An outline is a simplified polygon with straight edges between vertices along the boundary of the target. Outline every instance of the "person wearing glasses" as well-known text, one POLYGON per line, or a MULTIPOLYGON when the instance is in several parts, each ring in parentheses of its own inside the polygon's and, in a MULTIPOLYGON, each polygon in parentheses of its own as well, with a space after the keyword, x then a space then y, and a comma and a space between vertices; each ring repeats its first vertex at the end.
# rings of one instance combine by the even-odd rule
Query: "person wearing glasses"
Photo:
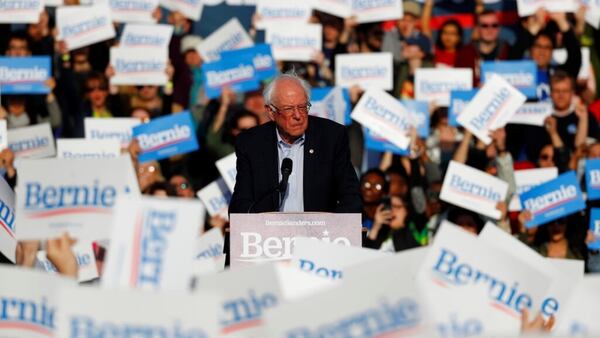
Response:
POLYGON ((292 73, 286 73, 278 76, 266 86, 263 93, 266 109, 272 121, 243 132, 236 138, 237 173, 236 182, 228 213, 269 212, 275 211, 294 212, 302 212, 306 211, 325 212, 360 213, 361 207, 358 179, 350 161, 350 154, 346 129, 342 126, 330 120, 309 116, 310 105, 310 88, 306 81, 292 73), (292 159, 292 170, 283 197, 275 189, 281 179, 281 166, 284 158, 292 159))
POLYGON ((459 49, 456 56, 455 67, 460 68, 469 68, 473 69, 473 75, 474 87, 479 85, 481 62, 486 61, 505 60, 508 56, 509 45, 500 40, 500 22, 496 11, 486 10, 477 15, 477 23, 474 30, 474 35, 477 39, 459 49))

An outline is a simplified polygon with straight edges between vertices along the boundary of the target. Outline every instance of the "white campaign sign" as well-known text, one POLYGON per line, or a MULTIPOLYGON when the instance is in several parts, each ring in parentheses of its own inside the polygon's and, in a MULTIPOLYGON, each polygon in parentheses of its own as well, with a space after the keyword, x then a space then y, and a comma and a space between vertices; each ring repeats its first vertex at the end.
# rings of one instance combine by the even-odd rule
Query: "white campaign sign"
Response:
POLYGON ((349 87, 357 85, 366 90, 372 88, 378 88, 384 90, 393 90, 393 58, 391 53, 360 53, 358 54, 339 54, 335 56, 336 67, 335 68, 335 80, 336 86, 349 87))
POLYGON ((120 39, 120 47, 152 47, 161 48, 167 50, 173 33, 173 26, 164 24, 126 24, 120 39))
POLYGON ((322 26, 319 24, 291 24, 287 23, 284 30, 279 26, 267 26, 265 38, 267 43, 271 45, 273 56, 276 60, 289 61, 298 61, 307 62, 311 61, 318 52, 321 51, 322 43, 322 26))
POLYGON ((155 290, 184 291, 188 289, 192 276, 190 266, 193 259, 195 238, 203 224, 203 217, 204 209, 198 201, 176 198, 159 198, 146 197, 142 198, 122 198, 117 201, 114 214, 110 249, 101 283, 105 287, 130 288, 146 290, 155 290))
POLYGON ((199 259, 216 259, 220 258, 223 254, 224 242, 224 237, 220 228, 213 228, 203 234, 195 240, 194 258, 198 260, 199 259))
POLYGON ((1 119, 3 120, 0 120, 0 150, 1 150, 5 149, 8 145, 7 125, 7 121, 5 119, 1 119))
POLYGON ((579 7, 579 1, 575 0, 517 0, 518 15, 522 17, 533 15, 539 8, 543 8, 550 12, 575 12, 579 7))
POLYGON ((57 158, 114 158, 119 157, 121 153, 121 149, 120 142, 115 139, 98 140, 82 139, 57 139, 57 158))
POLYGON ((117 140, 120 142, 121 148, 127 148, 132 138, 132 128, 140 124, 140 120, 136 118, 85 118, 84 120, 85 138, 91 140, 117 140))
MULTIPOLYGON (((95 256, 93 250, 92 242, 88 241, 79 241, 71 247, 76 258, 78 266, 78 282, 85 282, 93 280, 99 277, 95 256)), ((38 252, 36 257, 38 262, 39 267, 50 273, 57 273, 57 269, 47 257, 46 251, 42 250, 38 252)))
POLYGON ((230 191, 233 192, 234 190, 237 172, 236 169, 236 162, 237 158, 234 152, 233 153, 217 161, 216 162, 216 166, 222 178, 225 182, 230 191))
POLYGON ((110 79, 110 85, 163 85, 167 83, 168 79, 166 72, 168 57, 168 51, 163 48, 150 47, 146 48, 112 47, 110 50, 110 63, 116 73, 110 79))
POLYGON ((308 2, 300 2, 292 0, 257 0, 256 13, 260 16, 260 20, 256 24, 256 29, 264 29, 271 25, 287 25, 291 23, 296 24, 307 24, 312 12, 312 8, 308 2))
POLYGON ((223 273, 203 276, 198 280, 197 289, 208 293, 217 292, 225 296, 220 310, 216 311, 219 315, 220 329, 221 336, 232 337, 265 337, 261 334, 263 313, 269 309, 276 307, 283 301, 281 287, 279 283, 276 269, 274 264, 261 264, 253 266, 224 271, 223 273))
POLYGON ((237 18, 232 18, 226 23, 206 38, 196 47, 205 62, 213 62, 219 60, 221 51, 240 49, 253 46, 254 44, 252 40, 240 23, 237 18))
POLYGON ((528 191, 533 187, 551 180, 558 176, 558 170, 555 166, 551 168, 542 168, 519 170, 514 171, 515 182, 516 186, 516 191, 511 200, 509 206, 509 211, 519 211, 523 209, 520 202, 519 195, 528 191))
POLYGON ((312 5, 314 9, 330 14, 343 18, 348 18, 352 16, 352 0, 314 0, 312 5))
POLYGON ((54 137, 49 123, 44 123, 8 130, 8 146, 13 152, 16 158, 39 158, 52 157, 56 155, 56 151, 54 141, 54 137))
POLYGON ((538 126, 543 127, 545 119, 552 114, 553 110, 552 104, 547 102, 540 102, 536 103, 526 103, 522 105, 510 119, 507 123, 518 124, 522 124, 538 126))
POLYGON ((342 281, 323 278, 315 275, 308 274, 300 270, 286 262, 279 262, 276 266, 280 284, 282 289, 284 299, 287 301, 294 301, 338 285, 342 281))
POLYGON ((431 69, 419 68, 415 74, 415 100, 422 101, 434 102, 438 105, 447 107, 450 103, 450 93, 454 90, 471 90, 473 85, 472 73, 472 69, 468 68, 443 69, 437 68, 431 69))
POLYGON ((30 23, 34 24, 39 22, 41 12, 44 10, 44 0, 18 0, 16 1, 2 1, 0 9, 0 23, 7 23, 11 24, 22 23, 30 23))
POLYGON ((59 337, 55 334, 56 320, 59 312, 59 299, 58 291, 61 287, 74 285, 77 281, 56 275, 52 275, 42 271, 1 264, 0 269, 0 300, 3 304, 2 313, 0 317, 0 336, 15 338, 38 338, 59 337))
POLYGON ((194 21, 199 21, 202 15, 204 5, 206 1, 196 0, 160 0, 160 5, 172 11, 178 11, 184 15, 187 18, 194 21))
POLYGON ((561 315, 557 318, 557 322, 552 336, 565 337, 597 337, 600 333, 600 322, 595 311, 596 305, 600 300, 600 288, 597 287, 600 283, 600 276, 593 274, 588 274, 578 283, 574 283, 571 287, 573 291, 571 298, 561 311, 561 315))
POLYGON ((13 190, 3 178, 0 178, 0 252, 14 264, 16 261, 15 253, 16 254, 17 241, 15 237, 15 198, 13 190))
POLYGON ((352 112, 351 117, 359 123, 380 135, 402 149, 406 149, 410 143, 410 139, 407 135, 412 125, 412 121, 408 112, 400 102, 389 94, 381 90, 375 89, 370 89, 365 92, 352 112))
POLYGON ((133 22, 134 23, 152 23, 157 22, 153 16, 153 12, 158 8, 159 0, 107 0, 97 1, 94 3, 108 3, 111 13, 111 17, 114 22, 125 23, 133 22))
MULTIPOLYGON (((488 291, 489 302, 486 302, 487 308, 482 309, 478 320, 486 323, 487 332, 491 332, 499 336, 518 335, 521 324, 521 312, 522 308, 528 308, 532 314, 536 312, 538 308, 533 309, 533 304, 540 305, 551 283, 552 274, 547 273, 545 269, 521 260, 498 249, 481 240, 476 236, 445 220, 440 228, 418 275, 417 284, 428 290, 436 290, 440 295, 444 294, 452 297, 456 290, 462 288, 477 292, 478 288, 485 287, 488 291)), ((439 297, 436 306, 447 306, 439 297)))
POLYGON ((526 100, 525 96, 500 76, 493 75, 477 93, 473 99, 469 102, 457 119, 458 123, 466 128, 470 131, 478 138, 486 144, 490 144, 492 140, 489 134, 492 130, 503 127, 511 118, 526 100))
POLYGON ((107 4, 101 4, 90 6, 65 6, 57 8, 56 15, 56 24, 58 32, 57 40, 64 40, 69 50, 73 50, 115 37, 115 32, 110 13, 110 9, 107 4))
POLYGON ((355 16, 358 23, 376 22, 392 20, 396 20, 403 17, 403 1, 399 0, 385 0, 381 1, 363 0, 352 0, 352 7, 353 15, 355 16))
POLYGON ((16 189, 17 208, 16 217, 16 237, 20 240, 55 238, 66 232, 78 239, 100 240, 109 238, 113 207, 117 197, 123 195, 139 196, 139 189, 136 175, 130 158, 126 155, 118 158, 106 159, 51 159, 35 160, 23 159, 19 165, 18 182, 16 189))
POLYGON ((389 255, 381 251, 365 248, 348 246, 324 242, 317 239, 304 237, 299 237, 294 240, 294 244, 292 252, 292 266, 313 275, 329 279, 340 279, 344 278, 345 268, 367 261, 373 261, 389 255))
POLYGON ((216 312, 220 299, 219 295, 204 293, 189 294, 185 293, 155 293, 126 290, 108 290, 96 288, 62 288, 60 294, 60 316, 57 316, 57 337, 88 337, 90 333, 118 337, 144 336, 149 337, 218 337, 218 320, 216 316, 216 312), (168 315, 164 312, 168 308, 168 315))
POLYGON ((204 188, 197 192, 197 197, 201 200, 210 216, 218 215, 224 219, 228 219, 228 208, 231 197, 231 193, 227 185, 223 179, 221 177, 204 188))
POLYGON ((416 279, 417 273, 429 251, 429 246, 421 247, 405 250, 393 254, 389 254, 379 257, 374 260, 368 260, 346 267, 344 275, 344 283, 351 283, 358 282, 367 278, 377 279, 381 276, 389 276, 392 271, 396 270, 398 266, 402 266, 402 274, 403 278, 416 279))
POLYGON ((580 2, 583 4, 581 5, 586 7, 585 17, 585 21, 589 24, 596 29, 600 29, 600 3, 596 0, 584 0, 580 2))
POLYGON ((498 220, 502 214, 496 208, 497 203, 505 200, 508 189, 508 183, 484 172, 458 162, 451 161, 447 170, 440 195, 441 199, 447 202, 498 220))

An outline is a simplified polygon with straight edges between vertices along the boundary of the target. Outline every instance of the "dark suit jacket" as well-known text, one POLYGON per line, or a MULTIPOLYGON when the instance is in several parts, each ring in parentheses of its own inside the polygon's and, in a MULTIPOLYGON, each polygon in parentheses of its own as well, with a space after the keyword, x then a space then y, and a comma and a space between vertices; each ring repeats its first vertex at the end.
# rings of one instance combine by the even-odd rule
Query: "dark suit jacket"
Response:
MULTIPOLYGON (((326 119, 310 116, 305 134, 303 178, 303 191, 304 211, 351 213, 360 213, 362 209, 358 181, 350 160, 348 138, 345 127, 326 119)), ((251 129, 239 135, 236 140, 237 170, 236 184, 229 208, 229 213, 247 213, 252 203, 278 184, 279 172, 276 127, 275 122, 270 122, 251 129)), ((253 206, 252 212, 265 212, 276 211, 279 201, 278 193, 273 192, 253 206)))

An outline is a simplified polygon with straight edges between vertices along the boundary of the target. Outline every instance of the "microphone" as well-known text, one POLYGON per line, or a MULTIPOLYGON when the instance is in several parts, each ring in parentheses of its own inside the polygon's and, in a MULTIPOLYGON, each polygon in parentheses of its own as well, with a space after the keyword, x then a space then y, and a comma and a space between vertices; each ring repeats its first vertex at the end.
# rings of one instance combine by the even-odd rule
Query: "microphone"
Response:
POLYGON ((290 158, 284 158, 282 162, 281 167, 282 180, 274 187, 270 189, 265 192, 257 199, 251 204, 246 213, 252 212, 255 205, 264 199, 269 195, 274 192, 280 192, 280 201, 277 210, 278 211, 280 210, 285 192, 287 188, 288 179, 292 172, 293 163, 290 158))

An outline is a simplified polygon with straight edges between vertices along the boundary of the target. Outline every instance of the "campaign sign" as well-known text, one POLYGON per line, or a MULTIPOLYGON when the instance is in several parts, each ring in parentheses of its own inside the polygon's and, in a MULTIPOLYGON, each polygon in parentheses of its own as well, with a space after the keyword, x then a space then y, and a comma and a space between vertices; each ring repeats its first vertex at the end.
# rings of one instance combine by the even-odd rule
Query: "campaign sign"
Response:
POLYGON ((57 332, 56 337, 132 337, 136 336, 149 337, 195 337, 218 337, 218 319, 215 312, 221 299, 219 295, 200 292, 194 294, 188 293, 161 293, 145 292, 134 290, 110 290, 95 288, 62 288, 59 296, 60 316, 56 315, 57 325, 57 332))
POLYGON ((433 102, 440 106, 448 106, 450 103, 450 93, 455 90, 471 90, 473 85, 472 73, 472 69, 468 68, 443 69, 435 68, 431 69, 419 68, 415 74, 415 100, 433 102))
POLYGON ((543 127, 545 119, 552 114, 553 110, 552 104, 549 102, 538 102, 536 103, 526 103, 521 106, 517 111, 510 119, 507 123, 517 124, 521 124, 537 126, 543 127))
POLYGON ((341 18, 348 18, 352 16, 352 0, 316 0, 312 2, 313 9, 321 11, 341 18))
POLYGON ((135 23, 153 23, 156 21, 153 16, 153 12, 158 8, 158 0, 107 0, 110 8, 112 20, 115 22, 124 23, 134 22, 135 23))
POLYGON ((412 122, 413 126, 416 130, 417 134, 420 138, 426 138, 429 136, 430 122, 429 104, 425 101, 407 100, 402 100, 401 102, 404 106, 408 112, 411 117, 412 122))
POLYGON ((590 211, 590 215, 589 228, 592 233, 594 237, 594 241, 588 244, 588 248, 591 250, 600 250, 600 208, 592 208, 590 211))
POLYGON ((348 88, 357 85, 366 90, 370 88, 377 88, 388 91, 393 89, 393 62, 391 53, 359 53, 355 54, 339 54, 335 56, 336 67, 335 68, 335 82, 337 86, 348 88))
POLYGON ((488 323, 488 329, 500 336, 509 336, 518 335, 521 325, 521 312, 525 307, 532 314, 538 312, 534 305, 542 304, 552 281, 552 275, 542 268, 509 254, 486 242, 482 241, 476 236, 445 220, 437 232, 436 237, 417 277, 417 284, 442 294, 452 294, 458 289, 476 290, 480 287, 485 287, 488 292, 489 301, 478 319, 488 323))
POLYGON ((583 337, 594 337, 600 335, 600 322, 594 312, 595 306, 600 300, 600 290, 598 286, 600 282, 600 277, 596 274, 587 274, 582 280, 572 285, 573 293, 570 299, 561 312, 561 315, 557 317, 557 321, 553 333, 554 336, 583 337))
POLYGON ((121 149, 119 141, 114 139, 102 140, 76 139, 57 139, 57 158, 114 158, 119 157, 121 153, 121 149))
POLYGON ((42 338, 55 337, 60 297, 57 292, 61 287, 74 285, 76 281, 57 275, 51 275, 43 271, 8 265, 0 264, 0 301, 3 305, 0 318, 0 336, 16 338, 42 338))
POLYGON ((167 83, 168 79, 166 72, 168 57, 168 51, 163 48, 150 47, 146 48, 112 47, 110 50, 110 63, 113 68, 115 73, 110 79, 110 85, 163 85, 167 83))
POLYGON ((242 59, 224 58, 214 62, 202 64, 202 77, 206 96, 211 99, 216 98, 220 96, 223 88, 227 87, 237 93, 242 93, 255 90, 259 88, 260 84, 257 79, 254 67, 253 60, 248 54, 242 59))
POLYGON ((35 24, 39 22, 41 12, 44 10, 44 1, 40 0, 5 0, 0 3, 0 23, 12 24, 21 23, 28 23, 35 24))
POLYGON ((364 0, 352 0, 352 13, 356 18, 357 23, 379 22, 381 21, 396 20, 403 17, 403 1, 399 0, 384 0, 380 1, 364 0))
POLYGON ((228 220, 228 207, 232 195, 227 185, 223 179, 219 178, 208 185, 204 188, 198 191, 197 196, 202 202, 210 216, 218 215, 228 220))
POLYGON ((224 60, 247 60, 248 58, 252 59, 256 80, 261 81, 273 78, 277 73, 276 61, 273 57, 270 44, 258 44, 254 46, 246 48, 239 49, 232 51, 223 51, 220 57, 224 60))
POLYGON ((492 140, 489 135, 490 131, 503 127, 526 100, 526 97, 500 76, 492 75, 486 83, 464 109, 457 119, 458 123, 470 131, 485 144, 490 144, 492 140))
POLYGON ((236 162, 237 158, 235 152, 231 154, 218 160, 217 160, 215 164, 222 178, 225 182, 230 191, 233 192, 235 185, 237 172, 236 169, 236 162))
POLYGON ((375 151, 382 152, 390 152, 397 155, 402 156, 406 156, 410 155, 410 150, 408 147, 403 149, 398 147, 386 140, 386 139, 375 132, 367 128, 363 128, 363 133, 365 148, 375 151))
POLYGON ((488 80, 493 73, 500 76, 510 84, 516 88, 528 98, 537 98, 537 65, 532 60, 525 60, 521 61, 486 61, 481 64, 481 82, 484 83, 488 80))
POLYGON ((205 1, 197 0, 159 0, 160 6, 164 7, 173 12, 177 11, 187 18, 194 21, 199 21, 202 15, 203 10, 205 1))
POLYGON ((311 88, 311 99, 312 105, 309 114, 311 115, 329 119, 343 125, 350 125, 352 120, 350 117, 352 106, 350 101, 349 92, 346 88, 336 87, 325 87, 321 88, 311 88))
POLYGON ((450 96, 450 104, 448 108, 448 122, 450 126, 457 127, 459 126, 457 119, 459 115, 473 98, 477 94, 477 90, 475 89, 473 90, 455 90, 451 91, 450 96))
POLYGON ((266 30, 265 41, 271 45, 274 59, 284 61, 293 61, 308 62, 312 61, 316 53, 321 52, 322 42, 322 26, 319 24, 291 24, 287 23, 284 30, 277 26, 269 26, 266 30))
POLYGON ((132 128, 140 124, 140 120, 136 118, 85 118, 84 120, 85 138, 91 140, 117 140, 120 142, 121 148, 127 148, 132 139, 132 128))
POLYGON ((600 29, 600 3, 596 0, 581 0, 581 4, 586 7, 585 16, 585 21, 590 25, 596 29, 600 29))
POLYGON ((35 56, 33 57, 0 57, 0 92, 3 94, 45 94, 49 92, 49 88, 45 83, 51 75, 51 61, 49 56, 35 56))
POLYGON ((211 62, 219 60, 221 52, 228 50, 234 50, 253 46, 254 44, 252 40, 240 23, 237 18, 232 18, 226 23, 206 38, 196 47, 199 53, 206 62, 211 62))
POLYGON ((543 8, 549 12, 575 12, 579 7, 579 1, 575 0, 517 0, 517 7, 519 16, 522 17, 534 15, 539 8, 543 8))
POLYGON ((111 159, 42 159, 34 160, 24 159, 19 163, 18 182, 16 189, 16 236, 19 240, 42 239, 59 237, 67 231, 73 238, 95 240, 108 239, 113 209, 117 197, 123 195, 139 195, 138 183, 129 155, 111 159))
POLYGON ((15 198, 13 190, 3 178, 0 178, 0 252, 9 260, 14 263, 17 261, 15 255, 16 253, 17 241, 15 235, 15 198))
POLYGON ((526 228, 532 228, 579 211, 585 209, 585 203, 574 171, 569 171, 548 182, 542 184, 520 195, 520 201, 524 208, 530 211, 532 215, 532 219, 526 222, 526 228))
POLYGON ((197 260, 206 259, 216 259, 220 258, 223 254, 224 244, 224 237, 221 229, 216 227, 204 233, 199 237, 195 239, 195 244, 194 253, 193 257, 197 260))
POLYGON ((137 140, 141 149, 138 159, 140 163, 167 158, 175 155, 188 153, 196 150, 199 148, 195 132, 195 128, 193 118, 189 112, 184 112, 153 119, 148 123, 139 125, 133 128, 133 135, 137 140))
POLYGON ((121 47, 152 47, 166 49, 168 48, 173 32, 173 26, 164 24, 126 24, 119 41, 121 47))
POLYGON ((294 238, 299 237, 309 237, 336 244, 360 247, 362 243, 361 234, 362 227, 360 214, 301 213, 265 213, 261 214, 230 214, 231 262, 232 267, 270 261, 288 260, 292 258, 292 249, 294 238))
POLYGON ((1 119, 3 120, 0 120, 0 150, 7 148, 8 144, 8 138, 7 123, 5 119, 1 119))
POLYGON ((30 126, 13 129, 8 130, 7 134, 8 138, 8 146, 13 152, 16 158, 38 158, 53 157, 56 153, 53 134, 49 123, 43 123, 30 126))
POLYGON ((522 208, 519 198, 520 195, 530 190, 534 187, 558 177, 558 170, 555 166, 550 168, 542 168, 519 170, 514 171, 515 182, 516 186, 516 192, 512 197, 509 206, 509 211, 520 211, 522 208))
POLYGON ((274 264, 262 264, 253 266, 227 270, 222 273, 203 276, 197 281, 197 290, 203 291, 209 294, 215 292, 225 296, 217 312, 219 319, 221 337, 264 337, 261 333, 263 316, 268 310, 276 307, 283 302, 281 286, 278 281, 276 268, 274 264))
POLYGON ((410 143, 410 139, 407 135, 413 124, 411 116, 406 109, 399 101, 389 94, 379 89, 370 89, 364 93, 352 112, 351 118, 380 135, 401 149, 406 149, 410 143))
POLYGON ((72 50, 87 46, 95 43, 110 39, 115 37, 115 31, 110 13, 110 9, 107 4, 99 4, 91 6, 66 6, 58 7, 56 11, 56 25, 58 32, 57 40, 61 40, 65 42, 68 50, 72 50))
POLYGON ((595 200, 600 199, 600 159, 585 159, 585 175, 587 198, 589 200, 595 200))
POLYGON ((500 211, 496 209, 497 203, 505 200, 508 189, 508 183, 484 172, 458 162, 451 161, 445 176, 440 196, 441 200, 484 215, 494 219, 499 219, 501 215, 500 211))
POLYGON ((264 29, 270 25, 279 25, 286 26, 291 23, 300 23, 298 24, 308 23, 312 13, 312 9, 309 3, 303 2, 299 2, 292 0, 257 0, 256 13, 260 16, 260 20, 256 24, 256 29, 264 29))
MULTIPOLYGON (((78 267, 78 281, 81 282, 91 281, 99 277, 96 261, 93 249, 92 242, 88 241, 79 241, 71 247, 76 259, 78 267)), ((38 267, 43 269, 48 272, 54 274, 58 272, 56 267, 54 265, 47 257, 46 251, 42 250, 36 254, 37 263, 38 267)))
POLYGON ((156 290, 183 291, 188 290, 191 277, 191 271, 189 267, 193 259, 195 239, 200 229, 203 225, 203 217, 204 209, 199 201, 179 198, 161 198, 151 197, 135 198, 118 198, 115 208, 110 247, 102 279, 102 286, 108 288, 127 288, 147 290, 156 290))
POLYGON ((374 261, 380 258, 389 255, 381 251, 359 247, 346 246, 328 243, 313 238, 297 237, 294 242, 294 246, 292 252, 292 265, 305 272, 319 277, 331 279, 340 279, 344 278, 344 268, 367 261, 374 261))

